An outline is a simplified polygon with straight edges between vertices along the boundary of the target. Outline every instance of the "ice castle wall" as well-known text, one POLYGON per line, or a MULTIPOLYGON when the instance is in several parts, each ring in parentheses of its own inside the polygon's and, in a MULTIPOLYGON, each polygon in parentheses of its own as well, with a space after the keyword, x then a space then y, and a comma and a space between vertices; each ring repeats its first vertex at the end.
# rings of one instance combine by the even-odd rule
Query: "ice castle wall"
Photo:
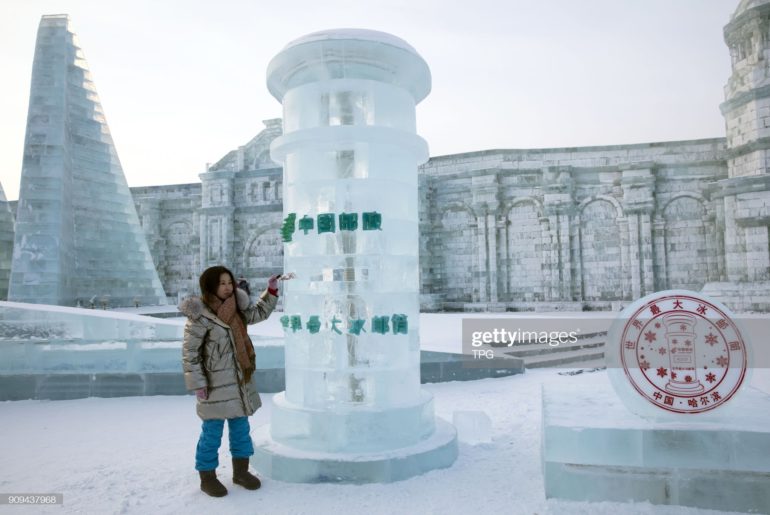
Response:
MULTIPOLYGON (((606 309, 657 290, 679 288, 703 291, 738 311, 770 311, 770 232, 770 186, 767 155, 770 112, 770 90, 766 80, 770 51, 770 2, 742 2, 726 27, 724 36, 732 58, 732 72, 725 89, 726 100, 720 107, 726 119, 727 138, 574 148, 491 150, 435 157, 420 168, 419 189, 421 305, 423 309, 496 310, 547 309, 606 309)), ((194 224, 187 255, 223 258, 251 279, 262 278, 280 267, 280 247, 276 232, 280 208, 280 169, 260 158, 275 135, 276 119, 247 145, 231 151, 202 175, 203 203, 209 202, 210 224, 194 224), (258 209, 263 215, 257 223, 242 213, 258 209)), ((166 284, 180 283, 180 272, 166 280, 166 284)))
MULTIPOLYGON (((721 206, 708 198, 710 185, 727 177, 724 138, 692 141, 577 148, 525 150, 497 150, 435 157, 419 168, 420 289, 422 309, 531 309, 542 304, 573 309, 610 308, 612 303, 671 286, 699 290, 709 281, 715 281, 724 275, 724 244, 715 221, 721 206)), ((275 130, 265 129, 246 145, 231 152, 201 175, 202 184, 136 188, 132 190, 148 239, 157 242, 156 260, 168 293, 174 295, 178 288, 194 289, 195 269, 178 268, 179 256, 201 265, 219 257, 253 283, 262 284, 270 274, 282 270, 282 251, 279 234, 283 197, 282 169, 270 161, 259 161, 257 148, 264 148, 275 138, 275 130), (162 256, 177 256, 172 262, 162 256)))

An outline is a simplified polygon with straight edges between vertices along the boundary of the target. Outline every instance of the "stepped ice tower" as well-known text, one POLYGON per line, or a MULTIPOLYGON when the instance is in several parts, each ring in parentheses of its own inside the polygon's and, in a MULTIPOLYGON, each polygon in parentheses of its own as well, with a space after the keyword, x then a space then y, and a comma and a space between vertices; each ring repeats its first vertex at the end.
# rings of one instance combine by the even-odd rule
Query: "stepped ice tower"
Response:
POLYGON ((347 29, 313 33, 290 43, 268 64, 267 83, 271 94, 283 104, 284 134, 271 144, 271 158, 284 166, 284 270, 297 272, 297 278, 286 285, 283 323, 285 328, 286 391, 276 395, 270 426, 255 429, 254 467, 268 477, 291 482, 387 482, 403 479, 432 469, 451 466, 457 455, 456 431, 450 424, 434 417, 432 397, 420 388, 417 167, 428 159, 428 144, 416 134, 415 107, 430 92, 431 78, 427 64, 409 44, 391 35, 368 30, 347 29))
POLYGON ((73 306, 109 296, 109 305, 166 304, 166 298, 151 256, 90 72, 67 15, 42 16, 38 30, 33 67, 11 273, 8 298, 13 301, 73 306))

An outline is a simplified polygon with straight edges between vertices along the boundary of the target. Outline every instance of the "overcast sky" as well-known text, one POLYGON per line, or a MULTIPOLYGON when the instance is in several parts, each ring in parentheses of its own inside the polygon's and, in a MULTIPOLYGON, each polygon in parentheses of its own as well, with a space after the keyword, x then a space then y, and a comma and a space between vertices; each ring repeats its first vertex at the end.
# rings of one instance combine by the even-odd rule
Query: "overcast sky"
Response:
POLYGON ((0 99, 0 182, 10 200, 18 197, 29 89, 37 25, 42 14, 69 13, 94 78, 129 186, 197 182, 206 165, 248 141, 263 128, 262 120, 281 116, 280 104, 267 92, 264 79, 268 61, 288 42, 309 32, 340 27, 365 28, 391 32, 414 46, 432 68, 433 92, 417 107, 418 131, 429 143, 432 156, 499 148, 567 147, 724 137, 724 121, 718 108, 731 67, 722 32, 739 0, 323 0, 108 0, 4 0, 0 6, 0 53, 3 71, 0 99))

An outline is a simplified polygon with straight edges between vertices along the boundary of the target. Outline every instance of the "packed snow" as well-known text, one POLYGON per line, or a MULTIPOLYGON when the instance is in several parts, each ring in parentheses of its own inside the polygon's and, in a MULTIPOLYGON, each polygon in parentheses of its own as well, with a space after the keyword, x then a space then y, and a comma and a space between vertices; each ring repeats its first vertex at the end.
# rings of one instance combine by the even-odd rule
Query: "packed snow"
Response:
MULTIPOLYGON (((422 387, 434 395, 436 415, 451 422, 455 411, 484 411, 491 420, 491 443, 468 444, 461 440, 459 456, 454 466, 395 483, 356 485, 282 483, 263 477, 263 487, 254 493, 232 484, 227 435, 223 436, 218 473, 230 493, 224 498, 210 498, 200 491, 198 475, 194 469, 194 453, 200 429, 193 396, 166 396, 115 398, 93 398, 64 401, 33 400, 0 402, 2 433, 0 445, 0 491, 4 493, 64 493, 64 506, 1 506, 4 513, 202 513, 329 514, 362 512, 369 514, 567 514, 697 514, 720 513, 708 510, 643 503, 594 503, 545 500, 541 464, 541 385, 594 385, 608 381, 604 371, 561 376, 562 369, 530 370, 522 375, 473 381, 427 384, 422 387)), ((421 315, 421 336, 425 348, 460 352, 459 329, 463 315, 421 315)), ((263 407, 251 419, 252 429, 269 422, 273 395, 265 394, 263 407)), ((276 316, 254 327, 264 336, 279 336, 281 329, 276 316)), ((770 378, 766 370, 755 370, 752 383, 770 393, 770 378)))

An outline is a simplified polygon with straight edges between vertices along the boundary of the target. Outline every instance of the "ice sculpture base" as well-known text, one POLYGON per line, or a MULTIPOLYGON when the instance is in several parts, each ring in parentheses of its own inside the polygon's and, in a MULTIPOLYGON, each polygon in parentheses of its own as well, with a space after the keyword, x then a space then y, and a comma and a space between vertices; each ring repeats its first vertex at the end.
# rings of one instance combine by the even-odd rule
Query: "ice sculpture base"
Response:
POLYGON ((295 405, 287 401, 284 392, 276 394, 273 398, 274 404, 271 416, 271 438, 276 442, 303 451, 360 453, 379 452, 385 449, 403 448, 418 443, 432 434, 435 428, 432 394, 422 390, 417 403, 383 409, 369 406, 353 405, 347 407, 339 406, 334 410, 312 409, 295 405))
POLYGON ((414 445, 379 453, 332 453, 303 451, 272 441, 268 424, 252 430, 255 452, 251 459, 251 463, 260 474, 275 480, 298 483, 384 483, 402 480, 425 473, 434 469, 450 467, 456 459, 458 451, 456 430, 452 425, 439 418, 435 418, 436 429, 428 438, 414 445))
POLYGON ((542 452, 546 497, 583 501, 648 501, 654 504, 683 505, 717 510, 766 513, 770 508, 770 423, 770 395, 749 387, 709 419, 675 422, 659 422, 647 420, 629 412, 622 404, 604 375, 587 385, 574 384, 544 388, 542 400, 543 414, 543 445, 542 452))

